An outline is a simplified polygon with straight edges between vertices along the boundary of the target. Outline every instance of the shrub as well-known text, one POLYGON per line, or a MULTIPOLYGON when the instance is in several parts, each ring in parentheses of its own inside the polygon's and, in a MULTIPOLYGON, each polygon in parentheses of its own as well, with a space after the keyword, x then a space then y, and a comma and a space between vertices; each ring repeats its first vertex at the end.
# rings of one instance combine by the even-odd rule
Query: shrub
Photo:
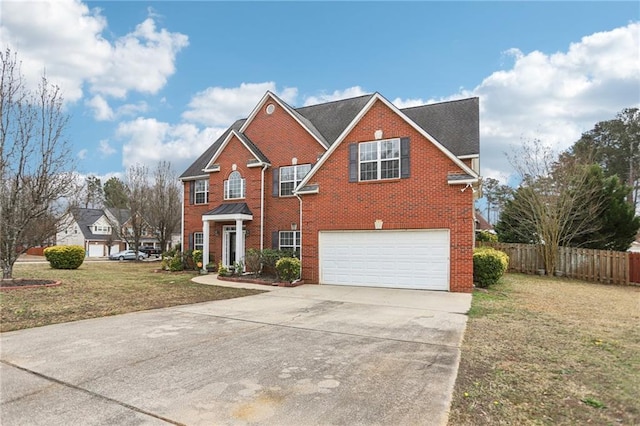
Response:
POLYGON ((199 270, 202 266, 203 258, 203 254, 202 250, 193 250, 192 254, 194 265, 198 267, 199 270))
POLYGON ((287 256, 285 252, 281 250, 271 249, 263 249, 262 252, 262 266, 267 268, 267 273, 273 273, 278 275, 276 264, 278 260, 287 256))
POLYGON ((473 279, 477 287, 484 288, 488 287, 493 284, 497 283, 499 279, 503 276, 508 266, 509 259, 506 253, 491 248, 485 247, 475 249, 473 256, 473 279))
POLYGON ((299 259, 291 257, 283 257, 276 262, 276 269, 280 278, 288 282, 291 282, 299 278, 301 267, 301 263, 299 259))
POLYGON ((476 240, 480 242, 486 242, 497 243, 498 241, 498 235, 485 230, 482 231, 477 231, 476 234, 476 240))
POLYGON ((181 271, 185 269, 184 268, 182 256, 180 253, 176 253, 174 256, 169 259, 168 264, 168 269, 173 272, 181 271))
POLYGON ((251 272, 256 276, 260 275, 262 267, 262 255, 261 251, 251 248, 246 251, 245 258, 245 262, 247 270, 251 272))
POLYGON ((44 254, 51 267, 55 269, 76 269, 82 265, 85 257, 85 249, 81 246, 76 245, 74 246, 57 246, 49 247, 44 250, 44 254))
POLYGON ((218 265, 218 275, 224 277, 229 275, 229 271, 228 270, 222 263, 223 262, 219 262, 218 265))

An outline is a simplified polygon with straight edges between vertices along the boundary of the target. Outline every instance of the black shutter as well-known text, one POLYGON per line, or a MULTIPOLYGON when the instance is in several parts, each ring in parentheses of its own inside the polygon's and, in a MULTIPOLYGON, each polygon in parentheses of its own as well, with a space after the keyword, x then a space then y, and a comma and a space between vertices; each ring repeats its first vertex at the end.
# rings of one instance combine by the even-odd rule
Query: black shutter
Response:
POLYGON ((349 146, 349 182, 358 182, 358 143, 351 143, 349 146))
POLYGON ((409 145, 410 139, 408 138, 401 138, 401 161, 400 159, 401 178, 408 178, 410 175, 410 143, 409 145))
POLYGON ((279 247, 279 232, 277 231, 273 231, 272 234, 272 249, 277 250, 279 247))
POLYGON ((274 168, 273 170, 272 168, 273 177, 272 175, 273 182, 272 193, 273 197, 278 197, 279 195, 279 170, 278 168, 274 168))
POLYGON ((189 184, 189 204, 194 204, 195 192, 195 181, 190 181, 189 184))
POLYGON ((195 234, 191 233, 189 235, 189 245, 188 249, 191 250, 195 249, 194 248, 194 235, 195 234))

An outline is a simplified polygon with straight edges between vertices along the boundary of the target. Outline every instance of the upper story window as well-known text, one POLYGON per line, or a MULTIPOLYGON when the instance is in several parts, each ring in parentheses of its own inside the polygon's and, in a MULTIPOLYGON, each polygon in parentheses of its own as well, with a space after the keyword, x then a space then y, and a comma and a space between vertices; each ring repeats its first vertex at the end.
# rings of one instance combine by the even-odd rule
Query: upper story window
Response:
POLYGON ((280 168, 280 196, 289 196, 293 195, 293 191, 311 169, 311 164, 304 164, 302 165, 288 166, 280 168))
POLYGON ((245 180, 238 171, 233 171, 229 176, 228 180, 224 181, 224 199, 228 200, 231 199, 238 199, 245 198, 245 180))
POLYGON ((98 234, 110 234, 111 232, 111 228, 110 226, 102 225, 94 225, 93 233, 98 234))
POLYGON ((359 181, 365 181, 400 178, 400 139, 384 140, 360 143, 359 146, 359 181))
POLYGON ((194 192, 194 198, 195 204, 204 204, 208 203, 209 181, 205 179, 201 180, 196 180, 194 184, 195 187, 194 192))

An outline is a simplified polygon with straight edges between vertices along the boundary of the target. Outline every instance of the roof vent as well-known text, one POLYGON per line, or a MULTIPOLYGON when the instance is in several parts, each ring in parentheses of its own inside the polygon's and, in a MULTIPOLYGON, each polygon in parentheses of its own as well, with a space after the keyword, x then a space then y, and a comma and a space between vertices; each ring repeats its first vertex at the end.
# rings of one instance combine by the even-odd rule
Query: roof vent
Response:
POLYGON ((271 115, 275 110, 275 105, 271 103, 266 106, 266 110, 265 110, 268 115, 271 115))

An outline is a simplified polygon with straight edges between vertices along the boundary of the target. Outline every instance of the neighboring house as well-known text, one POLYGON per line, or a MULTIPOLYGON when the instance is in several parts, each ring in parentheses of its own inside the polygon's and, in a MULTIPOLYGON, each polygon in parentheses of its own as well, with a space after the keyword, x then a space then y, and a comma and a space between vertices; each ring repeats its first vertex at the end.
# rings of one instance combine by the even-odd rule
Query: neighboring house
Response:
POLYGON ((111 251, 116 252, 125 247, 119 239, 115 237, 112 222, 102 209, 90 209, 78 208, 72 210, 70 214, 65 219, 62 226, 56 235, 56 245, 79 245, 85 248, 86 257, 103 257, 108 256, 111 251))
MULTIPOLYGON (((86 257, 105 257, 112 253, 127 249, 132 248, 131 230, 129 226, 131 215, 126 209, 92 209, 76 208, 63 220, 62 225, 56 235, 56 245, 79 245, 85 248, 86 257)), ((150 228, 146 227, 140 242, 140 246, 151 246, 158 247, 159 243, 156 237, 150 232, 150 228)))
MULTIPOLYGON (((105 213, 114 227, 117 235, 121 239, 128 242, 126 245, 126 249, 133 249, 133 234, 131 213, 128 209, 105 208, 105 213)), ((153 232, 153 228, 142 218, 143 223, 142 232, 139 243, 140 246, 152 246, 156 248, 160 248, 160 243, 155 232, 153 232)))
POLYGON ((180 177, 184 184, 183 215, 183 247, 201 249, 215 261, 228 265, 243 259, 246 248, 276 248, 293 250, 302 260, 302 278, 308 283, 430 289, 470 292, 473 285, 474 193, 479 181, 479 102, 477 98, 399 109, 378 93, 301 108, 293 108, 268 91, 246 119, 238 120, 217 139, 180 177))
POLYGON ((495 234, 494 228, 484 217, 481 213, 480 210, 476 209, 475 212, 475 217, 476 231, 485 231, 490 232, 495 234))

